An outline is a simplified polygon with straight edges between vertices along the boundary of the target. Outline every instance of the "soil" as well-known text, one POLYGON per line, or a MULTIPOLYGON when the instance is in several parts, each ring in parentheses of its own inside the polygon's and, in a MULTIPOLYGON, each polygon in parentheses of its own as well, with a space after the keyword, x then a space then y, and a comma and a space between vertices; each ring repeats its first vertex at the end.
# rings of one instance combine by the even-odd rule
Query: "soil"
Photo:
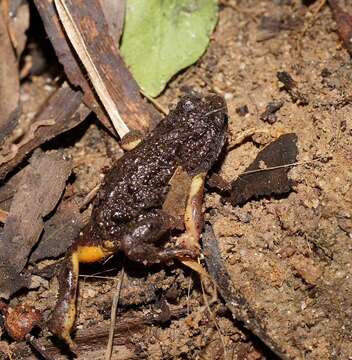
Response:
MULTIPOLYGON (((229 112, 229 146, 245 133, 254 133, 229 151, 216 168, 224 179, 231 181, 244 171, 262 148, 282 133, 294 132, 298 135, 299 163, 289 173, 295 183, 293 191, 288 195, 253 200, 241 207, 234 207, 222 201, 221 195, 208 190, 205 199, 206 218, 213 225, 223 260, 233 283, 264 324, 268 335, 278 343, 287 359, 352 359, 352 188, 352 152, 351 87, 352 73, 351 58, 340 42, 330 8, 326 4, 316 15, 312 15, 317 3, 297 1, 251 1, 225 2, 220 7, 219 22, 206 54, 194 65, 175 77, 157 101, 165 108, 176 103, 180 96, 191 91, 221 93, 227 101, 229 112), (283 89, 277 77, 279 70, 289 73, 296 82, 302 102, 283 89), (272 101, 283 102, 273 121, 267 122, 260 117, 272 101)), ((76 325, 78 344, 82 343, 81 359, 103 359, 108 335, 111 303, 123 265, 125 272, 118 309, 117 322, 123 324, 116 331, 113 359, 275 359, 276 355, 232 316, 220 297, 211 302, 211 291, 207 295, 212 315, 208 312, 197 276, 188 269, 178 264, 146 268, 130 263, 120 255, 106 263, 83 268, 79 294, 79 313, 76 325), (90 332, 101 335, 93 346, 83 340, 90 332)), ((62 148, 75 162, 73 188, 79 203, 102 180, 104 167, 111 165, 123 152, 92 116, 89 121, 57 140, 54 145, 62 148)), ((32 303, 47 315, 55 302, 57 285, 55 280, 47 281, 37 279, 39 288, 25 297, 15 299, 13 303, 24 301, 32 303)), ((53 346, 45 342, 57 359, 67 359, 67 354, 58 354, 53 346)))

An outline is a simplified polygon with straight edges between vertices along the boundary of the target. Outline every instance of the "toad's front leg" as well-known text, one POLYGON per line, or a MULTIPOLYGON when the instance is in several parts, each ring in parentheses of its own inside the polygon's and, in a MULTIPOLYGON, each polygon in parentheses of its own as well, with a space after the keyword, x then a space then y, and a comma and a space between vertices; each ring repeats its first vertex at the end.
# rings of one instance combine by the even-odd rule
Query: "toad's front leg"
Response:
POLYGON ((139 262, 145 265, 167 262, 176 258, 182 260, 196 257, 198 253, 190 249, 179 247, 170 247, 164 248, 156 245, 162 238, 166 232, 174 227, 174 219, 161 209, 156 209, 141 214, 138 218, 131 222, 125 230, 124 234, 121 239, 121 250, 133 261, 139 262))
POLYGON ((77 240, 69 250, 62 265, 58 279, 59 281, 59 289, 57 302, 48 322, 48 328, 52 333, 65 341, 73 351, 77 347, 71 338, 70 333, 74 323, 76 315, 76 302, 79 271, 79 263, 93 263, 104 259, 116 252, 118 248, 112 248, 104 247, 102 243, 96 243, 92 242, 90 237, 91 227, 87 225, 77 240))
POLYGON ((113 241, 105 241, 101 243, 91 241, 91 229, 89 224, 84 230, 83 233, 76 243, 72 246, 65 259, 59 278, 59 291, 56 305, 48 323, 48 327, 51 332, 63 340, 70 346, 71 350, 75 350, 76 346, 70 335, 76 316, 76 303, 79 269, 79 263, 93 263, 102 260, 121 249, 131 260, 145 264, 152 264, 160 262, 166 262, 175 258, 182 259, 191 258, 197 255, 191 250, 179 248, 160 248, 154 244, 161 239, 165 233, 173 227, 173 222, 171 217, 161 210, 150 210, 142 214, 125 226, 120 238, 113 241))

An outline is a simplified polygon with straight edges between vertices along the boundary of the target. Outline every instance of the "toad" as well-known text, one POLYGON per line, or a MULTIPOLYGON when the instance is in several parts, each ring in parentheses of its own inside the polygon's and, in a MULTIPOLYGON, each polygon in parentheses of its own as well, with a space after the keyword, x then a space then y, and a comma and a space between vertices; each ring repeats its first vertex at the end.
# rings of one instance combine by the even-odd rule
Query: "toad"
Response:
POLYGON ((59 277, 59 290, 57 303, 47 325, 52 333, 63 339, 72 348, 76 347, 70 336, 76 314, 76 298, 80 263, 91 263, 100 261, 120 251, 133 261, 140 262, 146 265, 178 259, 186 262, 199 256, 199 248, 198 244, 202 226, 202 203, 204 184, 206 175, 218 158, 227 138, 227 108, 223 98, 216 95, 202 97, 193 95, 182 98, 173 111, 148 135, 143 140, 130 136, 129 141, 123 141, 124 147, 132 149, 116 162, 106 175, 94 202, 91 219, 67 253, 59 277), (181 168, 188 175, 190 180, 185 203, 183 220, 185 232, 190 240, 183 244, 165 246, 170 231, 178 226, 175 217, 165 210, 163 206, 171 187, 170 182, 181 168))

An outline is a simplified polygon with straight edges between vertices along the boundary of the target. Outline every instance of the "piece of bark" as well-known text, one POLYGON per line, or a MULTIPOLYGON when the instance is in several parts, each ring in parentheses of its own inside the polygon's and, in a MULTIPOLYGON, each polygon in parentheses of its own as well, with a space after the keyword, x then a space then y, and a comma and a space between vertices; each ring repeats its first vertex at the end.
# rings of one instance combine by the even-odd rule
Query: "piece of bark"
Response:
POLYGON ((233 206, 241 205, 253 197, 257 198, 263 196, 267 196, 275 194, 281 194, 289 192, 291 190, 293 183, 288 177, 288 173, 290 169, 290 164, 294 164, 297 160, 298 151, 297 146, 297 137, 295 133, 289 133, 281 136, 276 140, 260 151, 256 158, 249 167, 245 170, 244 174, 241 175, 232 183, 230 193, 230 201, 233 206))
POLYGON ((25 47, 27 41, 27 37, 26 32, 29 27, 30 18, 30 14, 29 5, 26 1, 11 1, 9 3, 4 1, 3 7, 5 20, 9 35, 12 45, 16 52, 17 62, 19 62, 22 53, 25 47))
POLYGON ((222 259, 221 255, 214 232, 210 224, 206 224, 204 230, 202 238, 204 254, 207 267, 208 270, 227 306, 231 311, 235 319, 242 322, 244 326, 254 334, 262 341, 277 355, 284 360, 289 359, 284 349, 273 339, 267 334, 265 322, 261 321, 261 317, 256 313, 256 309, 251 307, 243 295, 233 284, 230 276, 222 259))
POLYGON ((7 298, 19 289, 26 283, 26 279, 20 274, 26 264, 31 250, 36 243, 43 229, 43 218, 53 210, 60 198, 65 187, 66 181, 71 172, 72 167, 72 163, 63 157, 62 153, 58 151, 52 151, 45 153, 38 151, 32 155, 26 172, 19 183, 18 188, 11 205, 10 212, 3 230, 0 236, 0 297, 7 298))
POLYGON ((336 0, 329 0, 328 2, 332 10, 333 16, 337 26, 337 30, 341 39, 342 39, 344 45, 352 56, 352 15, 343 10, 339 5, 339 2, 336 0))
POLYGON ((21 172, 15 175, 11 178, 0 188, 0 203, 1 209, 5 211, 9 211, 12 199, 15 193, 16 185, 18 182, 20 178, 21 177, 17 175, 21 172))
MULTIPOLYGON (((113 133, 115 133, 109 119, 96 96, 86 76, 86 74, 78 62, 77 57, 69 43, 58 17, 53 1, 47 0, 33 0, 43 21, 45 29, 58 57, 64 68, 66 74, 71 84, 82 89, 84 94, 83 101, 91 110, 95 112, 101 122, 113 133)), ((117 103, 118 108, 121 103, 124 108, 125 96, 126 92, 133 95, 129 95, 129 103, 137 104, 143 114, 142 118, 147 119, 148 125, 152 128, 156 122, 160 120, 160 117, 154 109, 146 104, 138 93, 138 87, 132 78, 133 85, 124 83, 130 80, 131 76, 126 67, 118 69, 114 67, 114 79, 117 79, 115 84, 116 88, 128 88, 125 92, 121 94, 117 103), (136 91, 128 90, 129 86, 136 91)), ((130 111, 129 116, 133 117, 135 122, 139 122, 138 116, 133 114, 133 106, 130 111)), ((77 4, 78 10, 83 7, 89 6, 86 1, 81 4, 77 4)), ((104 37, 108 34, 105 28, 105 33, 100 35, 104 37)), ((129 126, 128 119, 124 120, 129 126)), ((93 4, 91 1, 89 5, 93 4)))
MULTIPOLYGON (((87 46, 81 29, 77 26, 76 21, 72 16, 70 10, 67 6, 65 1, 59 0, 54 0, 59 17, 67 36, 79 59, 83 65, 98 97, 109 117, 117 133, 121 139, 129 132, 129 128, 123 120, 116 104, 110 93, 109 85, 101 75, 97 67, 87 46)), ((105 17, 103 16, 100 22, 105 22, 105 17)), ((85 17, 84 21, 91 21, 91 19, 85 17)), ((84 29, 89 33, 90 29, 84 29)))
POLYGON ((109 33, 113 41, 117 50, 119 48, 119 44, 122 34, 124 25, 126 5, 126 0, 100 0, 101 7, 102 9, 108 25, 109 33))
POLYGON ((114 134, 115 132, 107 116, 98 102, 92 89, 91 88, 83 70, 79 65, 66 37, 63 29, 58 17, 53 1, 49 0, 33 0, 36 6, 43 22, 45 29, 60 62, 63 66, 67 77, 70 83, 75 87, 82 89, 84 95, 82 99, 85 104, 97 115, 102 124, 110 130, 114 134))
POLYGON ((18 187, 19 182, 20 182, 22 177, 25 174, 27 167, 24 167, 24 168, 17 172, 12 176, 4 182, 3 186, 0 187, 0 205, 2 209, 8 212, 10 210, 11 202, 12 204, 12 199, 15 194, 18 187))
POLYGON ((12 146, 12 150, 10 154, 4 155, 0 155, 0 179, 4 179, 7 174, 11 171, 32 151, 47 141, 64 132, 71 129, 81 123, 91 111, 82 103, 82 92, 72 90, 68 84, 64 83, 49 99, 43 107, 42 111, 37 115, 27 133, 18 144, 12 146))
POLYGON ((231 189, 231 183, 222 178, 219 174, 215 173, 213 173, 207 181, 206 184, 208 188, 217 190, 217 191, 226 193, 230 191, 231 189))
POLYGON ((61 21, 68 37, 79 58, 86 69, 93 87, 121 138, 131 129, 145 132, 156 125, 154 117, 155 109, 142 100, 138 86, 123 61, 110 35, 106 20, 100 4, 99 0, 92 0, 88 2, 81 0, 54 0, 61 21))
POLYGON ((14 129, 17 124, 18 118, 20 114, 19 99, 19 77, 17 60, 14 52, 12 46, 2 11, 0 9, 0 86, 0 145, 9 133, 14 129))
POLYGON ((264 112, 260 115, 260 119, 265 122, 268 122, 269 124, 273 124, 277 121, 277 117, 276 113, 279 109, 280 110, 284 103, 282 103, 284 102, 280 100, 278 101, 272 101, 268 103, 264 112))
POLYGON ((44 231, 38 245, 31 255, 30 260, 32 263, 43 259, 55 258, 65 253, 66 251, 72 244, 85 224, 84 221, 84 217, 80 214, 78 205, 72 198, 62 201, 59 207, 53 216, 44 223, 44 231))
POLYGON ((8 216, 8 212, 1 209, 0 210, 0 221, 1 223, 5 223, 7 219, 8 216))
POLYGON ((16 172, 13 176, 9 177, 0 188, 0 205, 2 209, 8 212, 10 210, 11 202, 12 204, 12 199, 15 194, 18 187, 18 185, 28 168, 29 167, 25 167, 20 170, 16 172))
POLYGON ((279 71, 281 72, 277 72, 277 77, 278 79, 283 85, 282 89, 286 91, 290 96, 293 102, 297 103, 299 105, 307 105, 309 102, 307 95, 302 92, 299 88, 297 83, 288 72, 284 71, 279 71))

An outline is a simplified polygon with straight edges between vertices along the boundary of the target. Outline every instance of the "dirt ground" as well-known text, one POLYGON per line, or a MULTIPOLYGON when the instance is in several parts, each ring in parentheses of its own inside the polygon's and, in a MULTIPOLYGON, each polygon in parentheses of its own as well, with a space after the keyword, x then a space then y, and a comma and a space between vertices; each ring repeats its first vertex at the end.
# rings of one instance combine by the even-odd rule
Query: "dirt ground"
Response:
MULTIPOLYGON (((264 324, 267 332, 288 359, 352 359, 352 177, 351 58, 340 42, 330 9, 326 4, 313 19, 312 13, 317 4, 295 0, 255 1, 237 1, 237 6, 221 5, 218 25, 207 53, 197 63, 174 78, 158 102, 166 108, 176 103, 181 95, 191 91, 221 93, 227 101, 229 112, 229 146, 244 132, 254 130, 255 134, 229 151, 219 167, 221 175, 227 180, 233 180, 251 163, 261 148, 282 133, 294 132, 298 135, 299 163, 289 172, 295 183, 293 191, 289 195, 252 200, 240 208, 221 201, 221 195, 207 190, 205 202, 206 219, 213 225, 225 265, 234 285, 242 294, 264 324), (276 76, 279 71, 287 71, 296 82, 304 101, 297 101, 283 89, 276 76), (271 124, 262 120, 260 116, 270 101, 282 101, 283 105, 276 113, 277 119, 271 124)), ((118 256, 106 263, 83 269, 79 293, 79 315, 77 321, 77 342, 82 345, 81 359, 103 359, 109 325, 111 303, 116 289, 116 276, 125 267, 117 320, 122 325, 116 332, 113 359, 276 359, 276 355, 232 316, 221 297, 211 304, 211 316, 206 308, 200 284, 196 275, 179 264, 144 269, 118 256), (85 340, 90 333, 92 342, 85 340)), ((92 117, 89 121, 55 141, 54 146, 63 147, 75 162, 73 188, 79 203, 102 180, 103 170, 122 154, 116 143, 92 117)), ((26 296, 26 301, 33 302, 38 309, 48 313, 54 304, 57 287, 56 281, 36 280, 40 282, 40 288, 26 296)), ((32 94, 46 82, 38 78, 28 91, 32 94)), ((56 359, 67 358, 66 354, 56 355, 56 359)), ((50 83, 45 91, 50 92, 50 83)))

